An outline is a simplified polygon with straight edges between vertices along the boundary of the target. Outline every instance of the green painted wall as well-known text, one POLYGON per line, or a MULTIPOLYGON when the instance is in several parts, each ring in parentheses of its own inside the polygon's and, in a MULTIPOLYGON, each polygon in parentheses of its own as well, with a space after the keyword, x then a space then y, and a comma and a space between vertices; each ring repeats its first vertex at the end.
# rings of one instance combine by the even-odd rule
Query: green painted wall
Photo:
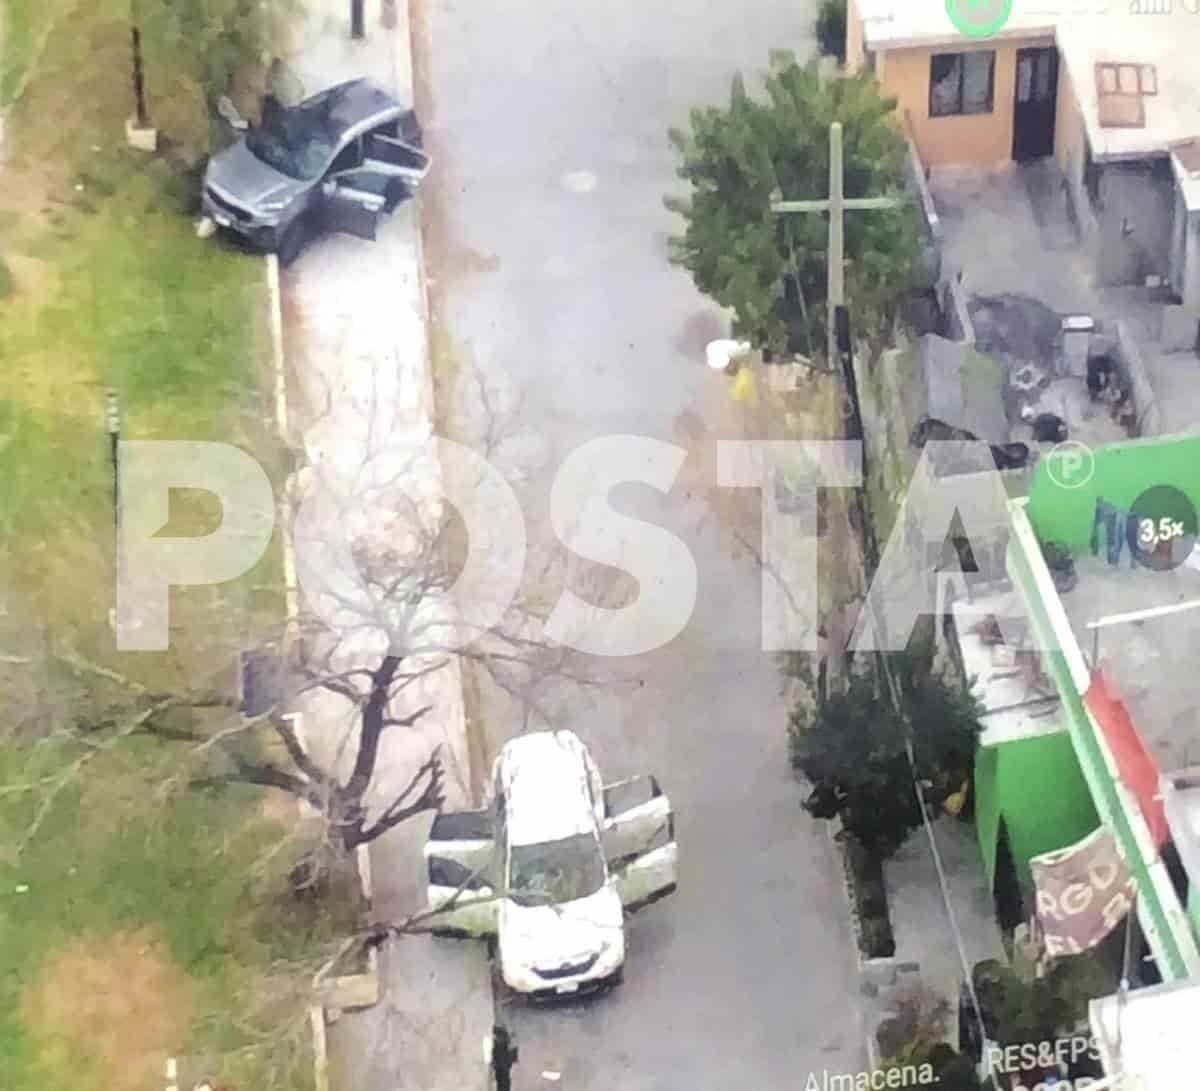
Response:
POLYGON ((977 834, 989 884, 993 884, 999 823, 1002 816, 1007 826, 1013 855, 1022 883, 1031 883, 1030 858, 1075 843, 1096 829, 1100 823, 1086 780, 1081 772, 1069 732, 1057 733, 979 749, 976 762, 976 804, 977 834))
POLYGON ((974 776, 976 834, 989 888, 994 887, 995 865, 1000 815, 999 792, 997 782, 1000 747, 980 747, 976 753, 974 776))
POLYGON ((1094 473, 1081 487, 1069 488, 1062 484, 1085 474, 1088 456, 1082 456, 1083 463, 1067 463, 1065 454, 1051 454, 1039 461, 1030 489, 1028 515, 1039 540, 1062 542, 1075 554, 1088 551, 1096 501, 1100 497, 1127 509, 1141 493, 1155 486, 1170 485, 1182 491, 1200 512, 1200 434, 1124 442, 1100 447, 1090 456, 1094 461, 1094 473))
MULTIPOLYGON (((1163 957, 1156 960, 1164 981, 1182 980, 1188 976, 1188 959, 1180 937, 1175 934, 1148 872, 1147 860, 1143 856, 1100 750, 1089 715, 1074 682, 1070 667, 1062 650, 1044 652, 1042 659, 1058 690, 1079 766, 1087 780, 1097 812, 1114 832, 1137 883, 1144 905, 1163 946, 1163 957)), ((1054 648, 1057 644, 1053 627, 1035 581, 1030 558, 1020 540, 1013 540, 1009 552, 1009 571, 1028 609, 1031 626, 1041 647, 1054 648)))

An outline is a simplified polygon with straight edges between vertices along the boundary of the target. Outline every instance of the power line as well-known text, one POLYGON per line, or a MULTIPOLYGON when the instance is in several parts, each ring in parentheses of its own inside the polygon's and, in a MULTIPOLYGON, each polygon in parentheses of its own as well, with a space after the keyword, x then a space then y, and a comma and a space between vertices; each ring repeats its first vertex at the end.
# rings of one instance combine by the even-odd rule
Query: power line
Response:
MULTIPOLYGON (((856 506, 860 521, 861 549, 857 562, 864 592, 864 606, 878 650, 876 656, 887 685, 889 700, 897 720, 904 728, 905 751, 924 828, 934 863, 940 890, 976 1022, 983 1059, 994 1091, 1001 1091, 994 1069, 986 1059, 985 1044, 988 1038, 968 956, 952 903, 944 865, 929 815, 929 808, 916 762, 910 721, 904 712, 899 689, 886 651, 890 646, 883 621, 876 613, 871 592, 871 577, 879 566, 879 555, 866 479, 864 450, 864 483, 856 489, 856 506)), ((848 308, 839 304, 835 314, 836 343, 841 358, 843 377, 852 406, 852 426, 856 434, 853 438, 865 447, 862 413, 853 363, 853 349, 848 308)))
MULTIPOLYGON (((968 956, 951 899, 946 873, 929 814, 929 809, 917 767, 912 742, 911 726, 903 710, 898 685, 885 651, 876 656, 885 677, 891 706, 898 720, 905 728, 905 752, 912 776, 923 824, 933 859, 940 889, 976 1022, 984 1058, 987 1050, 982 1048, 988 1038, 968 956)), ((882 625, 875 612, 869 592, 863 602, 877 641, 884 635, 882 625)), ((988 1076, 995 1091, 1001 1091, 994 1069, 987 1063, 988 1076)), ((860 556, 858 566, 866 588, 870 588, 864 561, 860 556)))

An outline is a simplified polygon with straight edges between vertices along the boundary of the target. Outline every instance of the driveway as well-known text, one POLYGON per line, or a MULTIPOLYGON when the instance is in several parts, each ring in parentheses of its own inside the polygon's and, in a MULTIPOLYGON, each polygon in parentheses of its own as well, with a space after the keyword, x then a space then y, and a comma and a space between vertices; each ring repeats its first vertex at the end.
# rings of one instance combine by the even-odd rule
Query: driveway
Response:
MULTIPOLYGON (((562 454, 594 436, 627 431, 681 444, 690 458, 669 496, 635 485, 615 495, 620 509, 670 529, 691 547, 700 573, 700 599, 685 633, 659 651, 605 665, 605 687, 571 692, 556 717, 584 735, 609 778, 651 768, 676 802, 681 859, 679 893, 633 920, 625 986, 587 1005, 544 1009, 510 1004, 505 1014, 521 1046, 514 1086, 615 1091, 804 1086, 809 1073, 857 1071, 863 1064, 849 929, 839 873, 823 827, 805 817, 785 757, 786 712, 777 665, 760 649, 760 571, 733 538, 712 478, 714 438, 737 433, 726 378, 703 367, 703 345, 726 329, 686 274, 668 265, 665 241, 674 224, 661 198, 678 187, 666 129, 685 123, 690 106, 725 99, 733 71, 761 69, 772 46, 810 50, 813 5, 770 2, 538 0, 489 5, 426 0, 419 21, 426 75, 424 119, 434 157, 428 255, 443 344, 450 344, 458 371, 474 370, 517 406, 515 432, 539 445, 522 469, 531 540, 549 545, 540 514, 562 454)), ((519 725, 508 706, 485 695, 482 711, 493 744, 519 725)), ((457 423, 469 433, 480 421, 464 399, 457 423)))

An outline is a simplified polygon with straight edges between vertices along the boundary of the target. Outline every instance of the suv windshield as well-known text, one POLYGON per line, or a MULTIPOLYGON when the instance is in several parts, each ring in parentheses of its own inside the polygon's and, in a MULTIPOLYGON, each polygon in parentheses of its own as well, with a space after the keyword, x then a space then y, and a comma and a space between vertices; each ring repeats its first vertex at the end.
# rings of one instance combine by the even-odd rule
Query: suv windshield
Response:
POLYGON ((592 895, 603 887, 605 879, 604 860, 598 839, 593 835, 583 834, 552 842, 512 847, 508 896, 517 904, 526 907, 563 904, 592 895))
POLYGON ((322 100, 290 109, 265 110, 261 125, 251 130, 246 137, 247 148, 257 157, 276 170, 294 179, 309 181, 318 177, 336 149, 339 134, 329 115, 329 103, 322 100))

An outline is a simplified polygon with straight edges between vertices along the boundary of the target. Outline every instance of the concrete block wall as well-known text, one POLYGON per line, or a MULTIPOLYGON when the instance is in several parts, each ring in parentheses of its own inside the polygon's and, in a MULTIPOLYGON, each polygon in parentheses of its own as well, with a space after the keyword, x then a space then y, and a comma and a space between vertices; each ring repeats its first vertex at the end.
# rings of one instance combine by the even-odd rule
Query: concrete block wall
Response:
POLYGON ((1118 366, 1122 378, 1130 387, 1137 415, 1138 429, 1141 436, 1153 436, 1162 434, 1163 429, 1160 410, 1147 374, 1141 351, 1125 322, 1118 320, 1115 324, 1118 366))

